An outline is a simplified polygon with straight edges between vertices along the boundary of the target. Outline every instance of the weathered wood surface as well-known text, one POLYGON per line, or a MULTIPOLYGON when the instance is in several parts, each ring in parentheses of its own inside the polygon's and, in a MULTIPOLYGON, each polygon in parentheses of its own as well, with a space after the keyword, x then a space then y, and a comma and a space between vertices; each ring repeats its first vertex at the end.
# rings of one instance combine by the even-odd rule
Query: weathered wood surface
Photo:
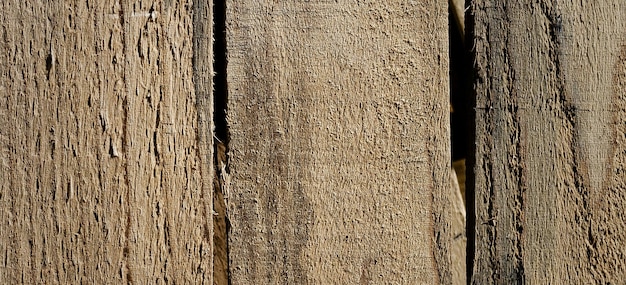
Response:
MULTIPOLYGON (((9 1, 0 1, 0 148, 2 152, 0 171, 0 284, 108 284, 211 283, 212 271, 211 234, 212 149, 197 131, 203 127, 210 131, 210 118, 199 116, 197 107, 210 111, 210 100, 196 100, 192 66, 193 45, 192 3, 173 1, 9 1)), ((205 97, 211 95, 210 70, 198 68, 196 76, 207 80, 198 92, 205 97)), ((207 33, 196 44, 211 38, 207 33)), ((199 20, 204 14, 196 11, 199 20)))
POLYGON ((228 147, 228 168, 230 180, 226 194, 231 230, 229 234, 230 273, 233 284, 389 284, 450 284, 448 248, 447 195, 449 191, 449 122, 447 39, 447 1, 250 1, 227 1, 228 85, 228 120, 230 131, 228 147))
POLYGON ((477 76, 476 137, 476 252, 472 284, 623 284, 626 277, 626 140, 626 7, 623 1, 479 1, 473 1, 472 14, 475 21, 475 41, 477 76))

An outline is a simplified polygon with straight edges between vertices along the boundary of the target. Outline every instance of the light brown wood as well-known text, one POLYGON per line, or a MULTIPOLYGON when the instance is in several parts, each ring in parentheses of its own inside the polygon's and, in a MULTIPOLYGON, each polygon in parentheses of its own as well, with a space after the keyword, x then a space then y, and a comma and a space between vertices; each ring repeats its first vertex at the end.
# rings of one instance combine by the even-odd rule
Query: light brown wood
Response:
POLYGON ((460 180, 455 171, 455 169, 450 169, 450 177, 451 187, 449 187, 450 215, 449 219, 451 226, 451 235, 450 258, 451 258, 450 269, 452 275, 451 284, 458 285, 467 285, 467 271, 466 267, 467 253, 466 216, 466 211, 464 201, 460 187, 460 180))
POLYGON ((226 194, 231 230, 229 234, 230 271, 232 284, 450 284, 449 259, 449 175, 450 171, 447 30, 447 1, 249 1, 227 1, 228 85, 228 119, 230 134, 228 149, 228 168, 230 181, 226 194))
POLYGON ((465 15, 466 5, 465 0, 449 0, 450 11, 453 15, 454 23, 449 25, 455 25, 458 30, 460 35, 463 35, 460 40, 464 43, 465 39, 464 34, 465 36, 465 15))
POLYGON ((210 41, 210 28, 194 43, 193 12, 191 3, 171 1, 19 1, 7 0, 0 3, 0 147, 1 151, 0 182, 0 284, 115 284, 212 283, 211 223, 212 187, 212 154, 210 128, 211 65, 197 68, 194 78, 207 80, 195 90, 192 62, 194 44, 210 41), (204 98, 198 101, 196 91, 204 98))
POLYGON ((215 164, 217 170, 214 176, 214 208, 213 219, 214 227, 213 238, 214 264, 213 268, 214 272, 214 279, 213 281, 215 285, 228 285, 229 276, 228 243, 228 230, 226 212, 226 204, 223 184, 224 186, 228 175, 225 173, 226 153, 225 143, 217 141, 215 150, 216 154, 215 164))
POLYGON ((626 222, 623 215, 626 210, 626 16, 626 6, 623 1, 481 1, 473 1, 472 9, 475 22, 475 42, 477 77, 476 136, 476 253, 472 284, 623 284, 626 279, 626 222))

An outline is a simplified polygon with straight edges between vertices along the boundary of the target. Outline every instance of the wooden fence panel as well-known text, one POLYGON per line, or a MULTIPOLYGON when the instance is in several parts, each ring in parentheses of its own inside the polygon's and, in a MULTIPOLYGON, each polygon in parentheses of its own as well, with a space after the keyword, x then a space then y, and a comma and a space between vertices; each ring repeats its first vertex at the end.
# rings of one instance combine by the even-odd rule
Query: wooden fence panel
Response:
MULTIPOLYGON (((196 66, 196 78, 205 80, 199 91, 205 98, 198 101, 194 90, 192 7, 201 8, 182 1, 35 1, 7 0, 0 3, 0 147, 2 151, 0 171, 0 281, 6 284, 112 284, 121 283, 158 284, 175 281, 183 283, 212 283, 211 218, 212 192, 212 141, 202 137, 198 130, 210 130, 210 122, 201 113, 210 115, 211 65, 196 66)), ((210 20, 205 35, 196 39, 196 48, 210 48, 210 20)), ((196 20, 207 19, 209 5, 205 3, 204 10, 196 10, 196 20)))
POLYGON ((622 284, 626 278, 626 147, 626 7, 623 1, 499 1, 473 0, 472 16, 475 21, 475 42, 477 78, 475 189, 476 193, 476 242, 473 284, 622 284))
POLYGON ((230 224, 229 253, 232 284, 381 284, 385 283, 422 284, 450 283, 446 213, 449 182, 449 118, 447 39, 447 1, 250 1, 227 1, 228 87, 228 164, 223 177, 228 182, 225 188, 230 224))

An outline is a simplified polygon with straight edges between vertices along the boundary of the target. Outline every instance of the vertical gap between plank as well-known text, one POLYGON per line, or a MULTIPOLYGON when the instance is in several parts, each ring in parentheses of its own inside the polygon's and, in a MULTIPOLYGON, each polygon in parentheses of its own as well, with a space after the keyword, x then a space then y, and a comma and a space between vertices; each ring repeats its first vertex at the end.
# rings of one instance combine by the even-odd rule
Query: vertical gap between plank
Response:
POLYGON ((466 180, 466 224, 467 246, 466 258, 467 274, 467 285, 472 284, 474 261, 475 263, 476 233, 475 185, 475 166, 477 149, 475 144, 476 138, 476 101, 477 95, 474 82, 476 77, 476 70, 474 66, 476 54, 474 48, 475 20, 473 10, 473 0, 466 0, 465 21, 465 31, 464 35, 465 41, 465 66, 467 73, 467 100, 466 104, 467 108, 466 126, 468 131, 467 137, 466 180))
POLYGON ((449 28, 450 91, 451 115, 450 119, 452 164, 458 179, 459 187, 465 206, 465 230, 466 238, 465 265, 466 283, 471 284, 471 273, 473 265, 474 251, 474 197, 472 172, 474 157, 473 143, 474 139, 473 101, 475 96, 472 84, 471 49, 472 43, 471 31, 473 27, 471 16, 466 14, 471 0, 449 0, 450 7, 449 28))
POLYGON ((214 77, 214 118, 215 132, 216 138, 226 145, 228 142, 228 128, 226 118, 227 105, 228 99, 227 78, 226 74, 227 70, 227 58, 226 35, 226 0, 214 0, 213 12, 214 16, 214 69, 216 73, 214 77))
POLYGON ((227 214, 227 206, 226 202, 227 196, 226 189, 228 167, 227 158, 229 136, 226 116, 227 112, 228 95, 227 78, 226 15, 226 0, 214 0, 213 9, 214 30, 213 31, 214 38, 213 47, 214 54, 213 65, 215 73, 213 78, 214 82, 214 92, 213 96, 214 104, 213 122, 215 128, 214 132, 215 140, 214 147, 216 175, 215 179, 214 204, 215 213, 214 218, 214 285, 230 285, 228 235, 230 230, 230 226, 227 214))

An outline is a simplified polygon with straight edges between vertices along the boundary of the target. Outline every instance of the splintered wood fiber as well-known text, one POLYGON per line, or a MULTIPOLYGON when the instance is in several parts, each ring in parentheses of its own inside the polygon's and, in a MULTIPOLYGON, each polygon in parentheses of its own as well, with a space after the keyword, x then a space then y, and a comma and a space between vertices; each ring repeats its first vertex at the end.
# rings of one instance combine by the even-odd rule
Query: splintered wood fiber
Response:
POLYGON ((0 284, 115 284, 212 283, 211 220, 211 148, 200 147, 197 101, 194 87, 192 6, 190 1, 38 1, 6 0, 0 2, 0 147, 2 152, 0 170, 0 284))
POLYGON ((226 196, 230 223, 229 248, 231 282, 236 284, 450 284, 448 248, 447 197, 450 181, 447 9, 447 1, 289 1, 227 1, 228 87, 228 168, 230 181, 226 196))
POLYGON ((626 6, 623 1, 481 1, 473 1, 472 16, 475 20, 475 44, 477 77, 475 189, 476 193, 476 254, 473 272, 473 284, 624 284, 626 277, 626 140, 626 6))

